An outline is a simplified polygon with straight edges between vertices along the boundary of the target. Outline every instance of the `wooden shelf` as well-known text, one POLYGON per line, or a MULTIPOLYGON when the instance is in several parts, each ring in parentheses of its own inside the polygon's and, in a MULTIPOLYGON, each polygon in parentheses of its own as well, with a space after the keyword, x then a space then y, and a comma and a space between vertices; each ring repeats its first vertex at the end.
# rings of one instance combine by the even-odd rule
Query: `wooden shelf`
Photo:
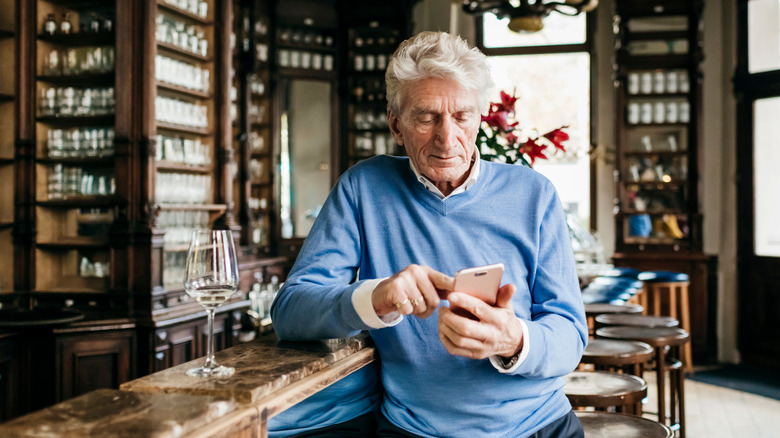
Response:
POLYGON ((66 35, 58 34, 53 35, 41 34, 37 36, 38 40, 60 45, 77 47, 80 46, 109 46, 115 44, 116 36, 114 32, 102 32, 100 33, 75 33, 66 35))
POLYGON ((672 215, 689 215, 686 211, 679 209, 666 209, 662 210, 647 210, 643 211, 629 210, 624 210, 616 214, 617 217, 624 217, 640 215, 646 215, 655 216, 671 214, 672 215))
POLYGON ((114 162, 114 157, 112 156, 92 157, 71 157, 55 158, 47 157, 38 159, 37 162, 41 164, 62 164, 77 165, 83 167, 92 167, 113 166, 114 162))
POLYGON ((60 250, 83 249, 96 249, 107 248, 108 244, 107 238, 99 240, 83 240, 74 238, 72 239, 65 239, 55 242, 42 242, 36 243, 36 246, 41 249, 48 250, 60 250))
POLYGON ((652 151, 648 152, 642 151, 628 151, 623 153, 626 156, 653 157, 658 156, 687 156, 689 152, 685 151, 652 151))
POLYGON ((8 30, 0 29, 0 38, 11 38, 15 36, 15 33, 12 31, 8 30))
POLYGON ((163 203, 158 204, 162 210, 178 210, 201 211, 226 211, 226 205, 222 204, 181 204, 163 203))
POLYGON ((353 127, 349 128, 349 131, 355 133, 385 133, 390 134, 389 127, 387 126, 383 126, 385 127, 365 128, 355 128, 353 127))
POLYGON ((158 130, 165 130, 188 134, 203 136, 207 136, 212 133, 206 128, 191 127, 183 125, 179 125, 165 122, 161 122, 157 121, 156 124, 158 130))
POLYGON ((15 160, 12 158, 0 158, 0 165, 7 165, 14 164, 15 160))
POLYGON ((189 249, 189 245, 187 244, 180 244, 176 245, 164 245, 162 249, 166 252, 181 252, 188 251, 189 249))
POLYGON ((677 123, 640 123, 632 124, 626 123, 626 129, 632 130, 651 127, 681 128, 689 127, 690 122, 679 122, 677 123))
POLYGON ((668 182, 660 181, 622 181, 626 186, 633 185, 638 185, 642 186, 646 188, 652 188, 658 190, 671 190, 679 187, 684 185, 688 182, 686 180, 672 180, 668 182), (663 186, 662 188, 658 188, 658 186, 663 186))
POLYGON ((15 96, 7 94, 4 94, 0 93, 0 103, 3 102, 10 102, 15 100, 15 96))
POLYGON ((200 166, 177 162, 171 161, 161 160, 156 162, 156 166, 157 170, 167 170, 181 172, 204 174, 209 173, 214 169, 210 166, 200 166))
POLYGON ((629 54, 623 49, 617 52, 618 63, 622 66, 629 70, 638 69, 684 69, 689 67, 694 63, 692 55, 688 54, 651 55, 633 55, 629 54))
POLYGON ((212 97, 212 93, 187 88, 182 86, 172 84, 160 81, 157 81, 157 87, 164 90, 172 92, 184 94, 191 97, 199 98, 203 99, 207 99, 212 97))
POLYGON ((679 30, 679 31, 635 32, 628 31, 626 34, 626 38, 630 41, 645 40, 672 40, 687 39, 690 33, 686 30, 679 30))
POLYGON ((36 118, 37 122, 63 126, 95 125, 113 125, 115 121, 115 114, 108 114, 106 115, 95 115, 73 116, 40 116, 36 118))
MULTIPOLYGON (((158 8, 163 12, 167 13, 172 14, 178 17, 187 19, 187 20, 195 22, 202 25, 210 25, 213 23, 208 19, 184 9, 177 7, 159 0, 157 2, 158 8)), ((214 7, 213 3, 210 7, 214 7)))
POLYGON ((311 44, 299 43, 288 42, 284 43, 277 43, 277 49, 297 50, 311 52, 317 52, 324 53, 333 54, 337 53, 337 49, 334 44, 334 46, 330 46, 311 44))
POLYGON ((99 207, 106 207, 115 205, 117 201, 113 195, 96 196, 85 196, 75 197, 59 200, 41 200, 36 202, 36 205, 43 207, 58 208, 76 208, 99 207))
POLYGON ((185 50, 175 45, 159 41, 157 42, 158 49, 163 49, 184 57, 197 61, 202 62, 211 62, 211 57, 205 57, 197 53, 191 51, 185 50))
POLYGON ((14 223, 12 222, 0 222, 0 230, 13 228, 14 223))
POLYGON ((690 93, 662 93, 658 94, 652 93, 650 94, 628 94, 627 97, 628 100, 657 100, 682 99, 686 99, 690 98, 690 93))
POLYGON ((115 72, 111 71, 112 72, 98 73, 90 73, 74 75, 41 75, 36 77, 37 81, 63 86, 80 86, 84 87, 105 86, 113 85, 115 81, 115 72))

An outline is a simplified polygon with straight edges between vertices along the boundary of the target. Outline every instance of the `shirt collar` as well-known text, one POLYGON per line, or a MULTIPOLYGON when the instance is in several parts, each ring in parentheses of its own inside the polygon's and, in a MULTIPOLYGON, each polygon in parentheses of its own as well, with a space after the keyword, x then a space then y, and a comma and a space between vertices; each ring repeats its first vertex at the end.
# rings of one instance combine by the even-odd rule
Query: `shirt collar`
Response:
POLYGON ((417 179, 427 190, 435 194, 439 199, 443 200, 466 191, 475 184, 480 172, 480 166, 481 156, 478 148, 475 148, 475 156, 468 177, 464 183, 457 187, 449 195, 445 196, 432 181, 418 171, 410 158, 409 163, 410 167, 417 179))

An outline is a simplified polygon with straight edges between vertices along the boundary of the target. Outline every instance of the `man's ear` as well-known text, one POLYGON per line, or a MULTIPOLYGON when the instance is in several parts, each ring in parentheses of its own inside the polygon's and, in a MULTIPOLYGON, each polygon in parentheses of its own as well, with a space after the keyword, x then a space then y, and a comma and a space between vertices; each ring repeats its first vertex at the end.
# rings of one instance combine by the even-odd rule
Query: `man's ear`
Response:
POLYGON ((399 125, 400 121, 399 119, 392 110, 388 109, 387 112, 387 116, 389 128, 392 135, 395 140, 396 144, 400 146, 404 146, 403 135, 400 129, 399 125))

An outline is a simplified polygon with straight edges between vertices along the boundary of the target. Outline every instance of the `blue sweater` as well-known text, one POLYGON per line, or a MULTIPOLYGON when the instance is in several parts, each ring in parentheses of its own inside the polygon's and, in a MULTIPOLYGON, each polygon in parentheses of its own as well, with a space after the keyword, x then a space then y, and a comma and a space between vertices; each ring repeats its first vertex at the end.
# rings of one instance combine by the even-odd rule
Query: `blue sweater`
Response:
POLYGON ((399 325, 371 331, 381 359, 381 377, 385 392, 381 410, 393 424, 423 437, 523 437, 566 414, 571 408, 563 392, 564 376, 576 368, 587 341, 586 323, 566 222, 555 189, 547 179, 529 168, 482 161, 479 180, 467 191, 442 201, 416 180, 406 158, 380 156, 360 163, 347 171, 332 190, 271 310, 276 332, 281 339, 296 340, 347 337, 369 328, 356 313, 350 296, 364 280, 391 276, 411 264, 426 265, 451 276, 461 268, 497 263, 506 265, 502 284, 513 283, 518 289, 512 300, 516 315, 527 323, 529 333, 525 348, 530 348, 528 356, 512 375, 499 373, 487 359, 475 360, 449 354, 438 338, 437 313, 426 319, 406 316, 399 325))

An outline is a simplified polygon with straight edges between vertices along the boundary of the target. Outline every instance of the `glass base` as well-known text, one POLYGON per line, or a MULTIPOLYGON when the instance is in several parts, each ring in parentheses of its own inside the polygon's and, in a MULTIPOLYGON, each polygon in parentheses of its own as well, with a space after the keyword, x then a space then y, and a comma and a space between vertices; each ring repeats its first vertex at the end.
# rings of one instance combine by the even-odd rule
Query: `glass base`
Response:
POLYGON ((227 377, 233 375, 235 370, 233 367, 227 367, 219 365, 212 368, 202 367, 190 369, 186 371, 187 375, 195 377, 227 377))

